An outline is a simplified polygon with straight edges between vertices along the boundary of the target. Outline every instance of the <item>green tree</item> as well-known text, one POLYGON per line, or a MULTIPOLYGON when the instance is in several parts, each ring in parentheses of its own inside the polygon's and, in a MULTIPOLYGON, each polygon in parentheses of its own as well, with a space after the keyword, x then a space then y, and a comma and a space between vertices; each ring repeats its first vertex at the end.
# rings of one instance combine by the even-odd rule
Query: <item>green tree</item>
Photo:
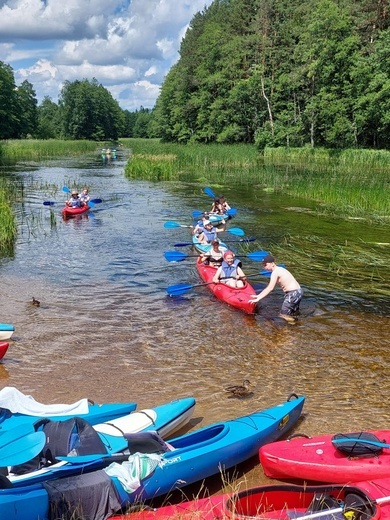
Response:
POLYGON ((53 102, 49 96, 46 96, 37 108, 38 112, 38 127, 33 136, 40 139, 47 139, 60 138, 62 133, 60 108, 57 104, 53 102))
POLYGON ((18 122, 15 137, 21 138, 25 138, 34 134, 37 128, 38 122, 37 101, 35 92, 31 83, 26 80, 20 86, 16 88, 16 103, 18 115, 17 114, 18 122))
POLYGON ((16 91, 16 87, 14 79, 13 69, 8 65, 1 61, 0 62, 0 139, 8 139, 16 136, 18 131, 18 121, 16 91))

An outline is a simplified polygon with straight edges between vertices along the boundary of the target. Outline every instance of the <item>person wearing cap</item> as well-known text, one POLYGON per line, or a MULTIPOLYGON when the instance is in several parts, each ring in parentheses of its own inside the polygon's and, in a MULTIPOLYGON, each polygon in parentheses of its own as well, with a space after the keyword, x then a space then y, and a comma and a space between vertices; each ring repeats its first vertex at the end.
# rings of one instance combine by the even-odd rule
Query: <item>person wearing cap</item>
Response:
POLYGON ((276 265, 275 258, 271 255, 267 255, 263 260, 264 269, 271 272, 271 277, 268 286, 257 295, 252 295, 255 297, 251 299, 250 298, 249 303, 257 303, 268 295, 278 285, 281 287, 284 293, 284 300, 280 312, 280 317, 291 323, 296 321, 295 315, 299 312, 300 301, 302 300, 303 292, 299 284, 292 274, 288 270, 283 267, 276 265))
POLYGON ((82 201, 80 199, 77 190, 72 190, 70 199, 67 202, 66 200, 66 204, 68 207, 75 208, 81 207, 84 205, 82 201))
POLYGON ((211 247, 209 251, 202 253, 201 258, 204 263, 213 267, 217 267, 221 266, 223 259, 223 255, 225 248, 222 248, 218 239, 214 239, 211 243, 211 247))
POLYGON ((214 276, 212 281, 215 283, 225 283, 225 284, 235 288, 240 288, 244 287, 245 283, 245 275, 241 267, 241 262, 237 259, 232 251, 226 251, 223 255, 223 260, 221 266, 217 270, 214 276))
POLYGON ((204 222, 207 221, 208 221, 208 216, 207 214, 203 214, 201 219, 197 221, 197 222, 195 226, 196 227, 190 226, 193 235, 198 235, 203 232, 204 228, 204 222))
POLYGON ((205 220, 203 223, 204 228, 202 232, 198 235, 198 242, 201 244, 211 244, 212 241, 217 239, 217 233, 220 232, 224 231, 224 228, 216 229, 213 225, 209 220, 205 220))

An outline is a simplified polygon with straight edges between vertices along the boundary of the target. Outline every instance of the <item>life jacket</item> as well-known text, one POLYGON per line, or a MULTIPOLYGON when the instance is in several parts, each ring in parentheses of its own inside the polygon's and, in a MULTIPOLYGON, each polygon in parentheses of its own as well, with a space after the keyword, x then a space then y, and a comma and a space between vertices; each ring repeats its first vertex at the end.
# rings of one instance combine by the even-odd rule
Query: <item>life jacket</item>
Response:
MULTIPOLYGON (((232 264, 229 265, 226 261, 223 261, 221 265, 221 272, 220 279, 226 277, 236 277, 237 275, 237 269, 241 264, 241 262, 237 259, 235 259, 232 264)), ((220 281, 224 282, 226 281, 222 280, 220 281)))
POLYGON ((81 201, 79 198, 75 199, 72 197, 68 202, 69 206, 73 208, 81 207, 82 206, 82 202, 81 201))
POLYGON ((217 238, 217 232, 215 228, 214 227, 210 230, 207 230, 205 227, 203 230, 204 235, 208 243, 210 243, 217 238))

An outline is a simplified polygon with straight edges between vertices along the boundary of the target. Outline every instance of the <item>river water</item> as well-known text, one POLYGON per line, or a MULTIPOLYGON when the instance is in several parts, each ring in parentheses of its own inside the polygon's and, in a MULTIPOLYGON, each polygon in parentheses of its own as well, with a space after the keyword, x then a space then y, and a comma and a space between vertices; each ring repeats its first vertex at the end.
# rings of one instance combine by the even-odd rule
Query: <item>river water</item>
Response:
MULTIPOLYGON (((390 368, 389 227, 321 217, 313 204, 287 198, 255 187, 242 185, 217 188, 238 211, 233 224, 259 240, 243 246, 232 244, 237 253, 267 249, 288 266, 303 286, 302 316, 296 325, 289 325, 277 317, 283 295, 278 289, 264 300, 258 316, 248 316, 216 300, 206 287, 195 288, 182 297, 170 298, 165 288, 175 283, 199 284, 193 257, 179 263, 167 263, 162 252, 175 249, 172 244, 189 241, 188 228, 164 229, 163 222, 170 220, 189 225, 193 211, 209 208, 212 202, 202 191, 203 185, 186 183, 154 183, 126 179, 123 173, 126 155, 104 164, 99 155, 40 163, 21 163, 0 168, 3 174, 23 185, 24 200, 17 203, 18 235, 14 256, 0 259, 2 314, 0 321, 16 325, 9 350, 0 366, 0 387, 13 386, 42 402, 70 402, 86 396, 98 402, 137 401, 140 409, 192 394, 197 399, 197 407, 191 426, 196 428, 221 420, 229 419, 283 402, 291 392, 307 395, 303 419, 294 431, 308 434, 390 427, 390 368), (81 188, 88 184, 92 197, 104 199, 82 218, 63 220, 60 213, 66 196, 61 186, 81 188), (247 377, 252 383, 253 396, 243 399, 231 398, 222 390, 229 384, 241 383, 247 377), (31 304, 32 296, 42 302, 38 308, 31 304), (43 206, 44 199, 58 202, 53 206, 43 206)), ((242 467, 247 485, 267 482, 255 460, 242 467)), ((243 268, 248 274, 261 270, 261 264, 244 259, 243 268)), ((266 279, 252 280, 257 290, 264 286, 266 279)), ((222 489, 217 482, 212 492, 222 489)), ((227 232, 223 238, 234 240, 227 232)), ((189 247, 179 249, 190 254, 189 247)))

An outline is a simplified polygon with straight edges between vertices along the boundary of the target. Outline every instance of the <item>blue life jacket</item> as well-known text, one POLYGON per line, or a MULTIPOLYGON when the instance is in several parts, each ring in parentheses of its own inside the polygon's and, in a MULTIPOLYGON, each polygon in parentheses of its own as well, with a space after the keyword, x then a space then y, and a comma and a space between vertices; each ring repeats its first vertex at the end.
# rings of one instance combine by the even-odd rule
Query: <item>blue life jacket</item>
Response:
POLYGON ((217 239, 217 232, 215 227, 214 226, 211 230, 207 230, 205 227, 203 230, 204 235, 208 243, 210 243, 214 240, 217 239))
MULTIPOLYGON (((223 261, 221 265, 222 270, 221 273, 220 278, 227 277, 236 277, 238 273, 237 272, 237 267, 239 267, 241 263, 238 259, 235 259, 232 264, 229 265, 226 261, 223 261)), ((220 281, 224 282, 224 279, 220 281)))

